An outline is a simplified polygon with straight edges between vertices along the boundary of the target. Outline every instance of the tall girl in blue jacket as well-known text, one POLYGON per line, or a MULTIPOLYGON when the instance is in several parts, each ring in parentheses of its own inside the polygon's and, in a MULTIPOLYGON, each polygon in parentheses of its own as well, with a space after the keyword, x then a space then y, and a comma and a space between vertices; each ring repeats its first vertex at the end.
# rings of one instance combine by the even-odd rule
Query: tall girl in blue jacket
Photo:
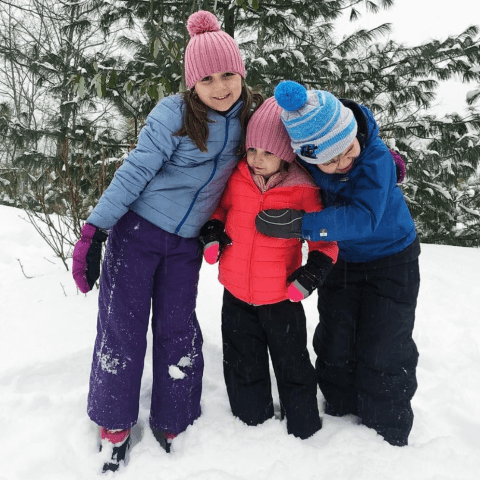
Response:
POLYGON ((163 99, 151 112, 139 136, 138 145, 128 156, 87 220, 73 254, 73 275, 80 290, 85 293, 92 288, 99 275, 101 242, 109 235, 100 284, 98 320, 88 399, 88 415, 101 429, 102 448, 106 457, 104 470, 117 470, 130 443, 130 429, 137 423, 140 390, 150 313, 152 317, 153 347, 153 380, 150 421, 152 431, 165 449, 169 452, 171 440, 199 417, 203 369, 202 336, 195 312, 201 255, 197 240, 200 229, 213 213, 229 177, 241 156, 247 122, 254 106, 259 106, 263 99, 246 88, 244 63, 234 39, 221 30, 215 15, 200 10, 189 17, 187 25, 191 37, 185 53, 185 73, 188 92, 163 99))
POLYGON ((407 445, 413 422, 411 400, 417 388, 416 371, 418 352, 412 336, 420 278, 418 260, 420 249, 415 227, 402 193, 396 182, 396 167, 388 149, 379 136, 379 129, 369 109, 351 101, 339 100, 328 92, 315 90, 308 91, 296 82, 287 81, 279 84, 275 91, 276 100, 283 109, 282 119, 288 131, 299 162, 304 165, 321 188, 325 210, 309 214, 296 210, 273 210, 261 212, 256 221, 257 227, 264 234, 286 238, 296 237, 311 240, 338 241, 339 260, 319 290, 318 306, 320 321, 315 332, 313 344, 317 356, 316 367, 318 382, 326 401, 325 413, 337 416, 357 414, 366 426, 373 428, 391 444, 399 446, 407 445))

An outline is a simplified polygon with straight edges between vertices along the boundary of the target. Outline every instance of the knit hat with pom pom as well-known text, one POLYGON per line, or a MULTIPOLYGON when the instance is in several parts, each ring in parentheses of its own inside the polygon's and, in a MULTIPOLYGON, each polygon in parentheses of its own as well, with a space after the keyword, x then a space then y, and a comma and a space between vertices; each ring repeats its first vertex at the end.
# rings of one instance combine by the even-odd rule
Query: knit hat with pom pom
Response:
POLYGON ((207 11, 201 10, 192 14, 187 21, 187 29, 191 37, 186 49, 185 56, 185 75, 188 88, 193 88, 196 82, 209 75, 220 72, 230 72, 240 74, 244 79, 246 75, 245 66, 238 46, 233 38, 225 32, 221 30, 217 19, 213 14, 207 11))
POLYGON ((270 97, 257 109, 249 121, 247 128, 246 141, 246 149, 252 148, 263 149, 270 152, 289 163, 295 159, 295 154, 292 149, 289 136, 280 118, 282 110, 277 104, 274 97, 270 97))
POLYGON ((292 81, 285 81, 278 84, 274 93, 276 101, 283 110, 281 117, 291 139, 291 145, 296 154, 307 163, 314 164, 323 164, 344 152, 356 138, 357 128, 357 123, 351 110, 343 105, 335 96, 328 92, 319 90, 307 90, 301 85, 292 81))

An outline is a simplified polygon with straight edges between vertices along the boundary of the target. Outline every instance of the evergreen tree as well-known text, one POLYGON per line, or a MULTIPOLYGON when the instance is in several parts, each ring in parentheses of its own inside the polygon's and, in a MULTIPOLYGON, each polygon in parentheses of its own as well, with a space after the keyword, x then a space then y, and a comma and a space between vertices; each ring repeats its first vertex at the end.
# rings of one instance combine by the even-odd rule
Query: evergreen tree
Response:
MULTIPOLYGON (((415 47, 407 47, 392 41, 382 41, 391 26, 382 25, 370 30, 361 30, 339 39, 335 34, 335 20, 346 12, 353 21, 359 18, 361 8, 372 13, 392 5, 392 1, 353 1, 305 2, 278 0, 261 0, 244 2, 200 1, 195 2, 153 1, 142 4, 132 1, 122 2, 124 9, 109 17, 117 20, 127 15, 129 24, 134 25, 137 18, 141 20, 148 34, 144 43, 142 60, 148 65, 148 54, 160 69, 155 75, 164 75, 163 81, 181 78, 181 55, 176 63, 171 60, 170 49, 175 45, 175 52, 183 51, 186 44, 184 23, 189 14, 199 8, 212 10, 221 21, 224 29, 236 38, 246 58, 248 83, 260 89, 267 96, 272 95, 274 86, 280 81, 287 78, 301 82, 312 88, 327 89, 339 97, 352 99, 369 107, 377 118, 383 138, 390 146, 399 150, 407 160, 408 176, 403 188, 417 224, 422 241, 460 245, 480 245, 478 233, 480 211, 475 193, 478 183, 475 174, 478 164, 479 112, 472 108, 469 116, 448 115, 440 119, 429 113, 436 99, 436 91, 441 80, 458 79, 465 82, 480 81, 480 45, 477 26, 443 40, 432 40, 415 47), (154 46, 163 36, 163 40, 157 52, 154 46)), ((138 62, 135 67, 143 83, 155 77, 138 62)), ((473 104, 480 94, 479 88, 469 94, 468 103, 473 104)), ((172 93, 182 89, 181 81, 170 85, 172 93)))
MULTIPOLYGON (((469 114, 463 117, 453 113, 440 119, 431 114, 439 82, 452 79, 480 84, 480 45, 478 28, 474 27, 444 40, 433 40, 411 48, 383 38, 390 29, 388 24, 369 30, 360 30, 341 38, 336 35, 335 21, 346 13, 352 20, 359 18, 361 9, 369 14, 392 5, 393 0, 340 0, 309 2, 286 0, 150 0, 145 2, 96 0, 81 3, 85 16, 64 33, 75 32, 78 25, 86 29, 98 24, 111 41, 115 31, 122 32, 116 41, 121 53, 112 55, 102 47, 85 50, 68 74, 75 91, 75 107, 92 100, 92 93, 111 102, 130 125, 129 142, 134 143, 146 115, 162 96, 184 90, 183 53, 189 38, 185 27, 188 16, 200 8, 216 13, 223 28, 237 40, 246 60, 248 84, 259 89, 267 96, 272 95, 274 86, 283 79, 297 80, 312 88, 326 89, 342 98, 349 98, 365 105, 373 111, 386 143, 400 152, 407 160, 407 180, 402 186, 418 227, 422 241, 463 245, 479 245, 478 164, 480 119, 475 103, 480 94, 480 88, 471 91, 467 99, 471 107, 469 114)), ((56 85, 65 85, 66 78, 56 80, 56 85)))
POLYGON ((0 18, 5 28, 0 31, 0 58, 6 67, 0 78, 6 107, 0 121, 2 138, 7 148, 6 163, 1 172, 0 200, 24 208, 34 226, 64 262, 68 256, 88 213, 112 178, 113 173, 126 146, 116 138, 109 118, 108 103, 89 90, 83 95, 76 95, 71 85, 71 75, 82 69, 91 51, 101 46, 105 50, 105 40, 96 17, 99 1, 60 0, 53 5, 45 0, 24 0, 0 8, 0 18))

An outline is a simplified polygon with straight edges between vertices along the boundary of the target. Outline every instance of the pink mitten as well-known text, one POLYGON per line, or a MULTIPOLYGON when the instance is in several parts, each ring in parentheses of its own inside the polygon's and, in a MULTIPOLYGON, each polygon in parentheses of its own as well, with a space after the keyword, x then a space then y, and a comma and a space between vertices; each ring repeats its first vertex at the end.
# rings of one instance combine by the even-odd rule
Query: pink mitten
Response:
POLYGON ((227 245, 231 244, 231 240, 225 232, 225 227, 224 223, 217 219, 211 219, 204 224, 200 231, 199 238, 199 242, 203 250, 204 257, 208 264, 213 264, 218 262, 221 252, 227 245))
POLYGON ((211 264, 215 264, 219 259, 220 247, 219 241, 215 241, 208 244, 204 247, 203 255, 207 263, 211 264))
POLYGON ((292 302, 299 302, 305 299, 305 298, 310 294, 304 290, 300 284, 296 279, 292 284, 290 284, 287 290, 289 298, 292 302), (306 293, 301 293, 303 289, 306 293))

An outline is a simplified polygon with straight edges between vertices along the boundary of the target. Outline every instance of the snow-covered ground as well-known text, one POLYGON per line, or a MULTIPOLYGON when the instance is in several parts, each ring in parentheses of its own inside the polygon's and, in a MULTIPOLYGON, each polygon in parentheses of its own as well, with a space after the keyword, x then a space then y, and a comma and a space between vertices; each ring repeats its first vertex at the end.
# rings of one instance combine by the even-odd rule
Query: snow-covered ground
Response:
MULTIPOLYGON (((140 415, 128 466, 115 474, 101 475, 97 441, 97 428, 86 416, 86 400, 90 365, 95 334, 97 291, 84 295, 77 292, 71 275, 29 224, 19 217, 26 217, 21 210, 0 205, 0 480, 90 480, 94 478, 189 480, 312 480, 479 480, 480 471, 480 250, 446 246, 422 245, 421 266, 422 281, 414 336, 420 352, 418 374, 419 388, 413 402, 416 417, 408 448, 392 447, 373 431, 357 423, 356 418, 334 418, 323 414, 324 428, 308 440, 302 441, 286 434, 285 423, 275 419, 257 427, 247 427, 231 415, 223 381, 220 324, 222 288, 216 280, 217 268, 206 264, 202 268, 198 300, 198 314, 204 334, 205 371, 201 418, 175 440, 174 453, 166 454, 155 441, 148 427, 148 417, 152 359, 147 357, 142 390, 140 415)), ((315 298, 305 300, 310 340, 317 321, 315 298)), ((318 392, 320 407, 323 412, 322 395, 318 392)))

